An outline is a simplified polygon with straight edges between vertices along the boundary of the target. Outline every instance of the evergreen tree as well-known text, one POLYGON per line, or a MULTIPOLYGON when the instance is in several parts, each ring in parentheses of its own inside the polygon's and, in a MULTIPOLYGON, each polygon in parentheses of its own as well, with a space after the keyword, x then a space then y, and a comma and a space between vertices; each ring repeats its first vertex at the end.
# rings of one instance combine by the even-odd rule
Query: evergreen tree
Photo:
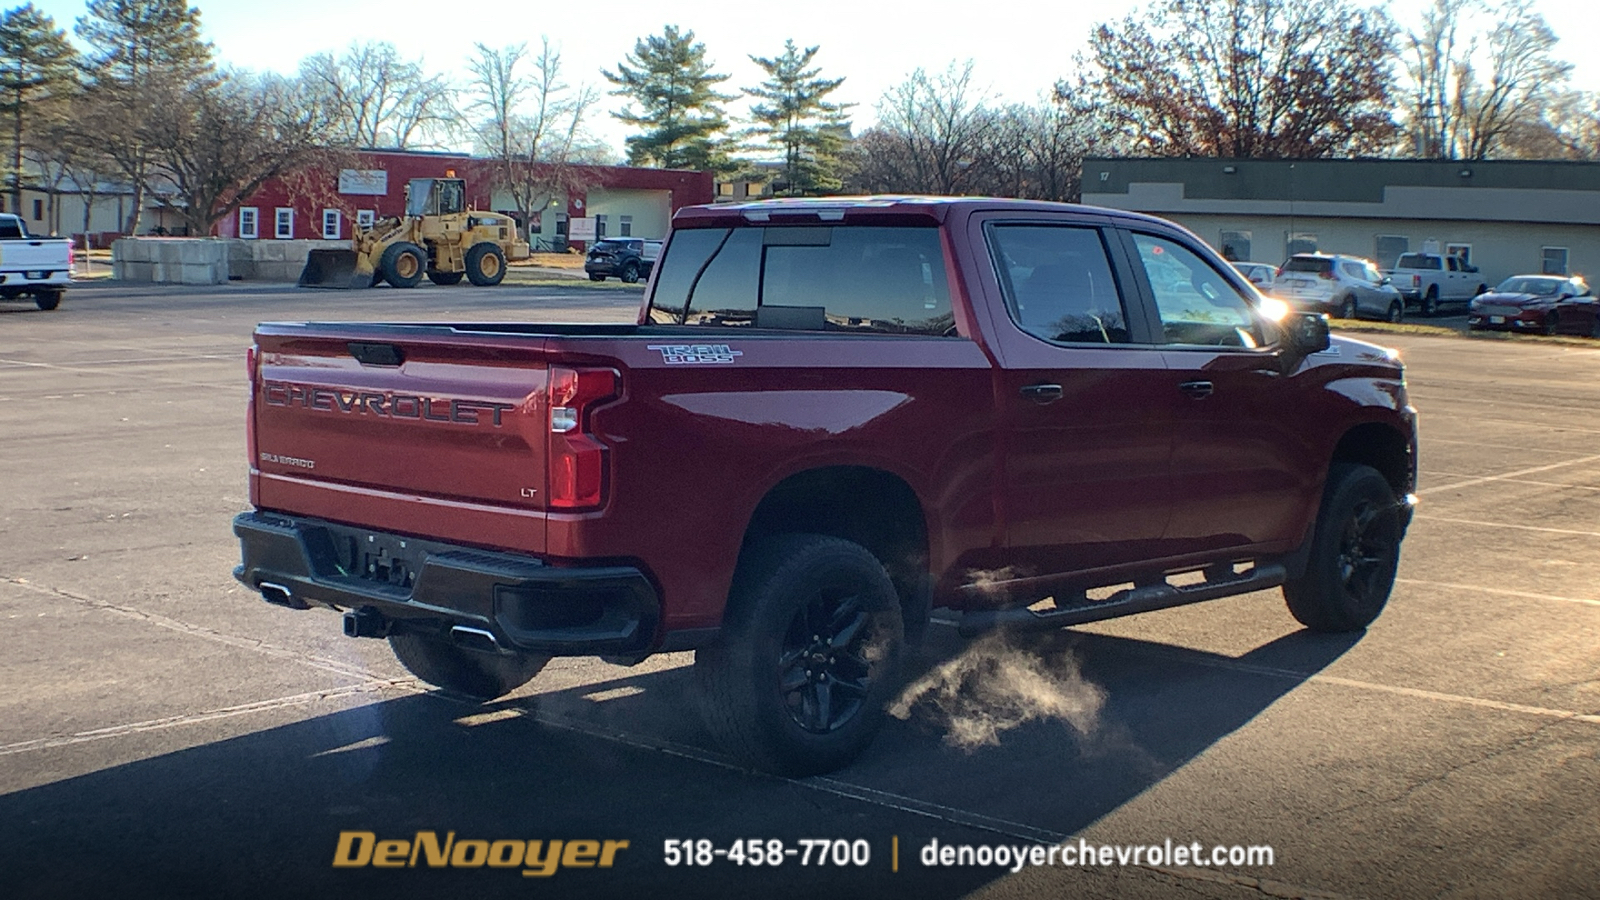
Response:
POLYGON ((211 45, 201 39, 199 10, 188 6, 185 0, 88 0, 87 15, 77 20, 76 34, 91 47, 86 68, 88 79, 85 108, 81 121, 86 134, 97 135, 133 191, 133 209, 123 229, 130 234, 137 232, 154 155, 160 149, 149 144, 146 124, 157 109, 171 110, 173 102, 211 90, 218 83, 213 69, 211 45))
POLYGON ((52 18, 29 4, 5 12, 0 19, 0 111, 9 126, 10 147, 8 181, 12 211, 21 211, 25 132, 37 126, 43 104, 52 99, 60 101, 74 84, 76 52, 67 40, 64 30, 57 28, 52 18))
POLYGON ((824 99, 845 80, 818 78, 820 68, 808 68, 819 47, 814 46, 800 50, 791 39, 786 41, 783 54, 775 58, 750 57, 769 77, 758 87, 744 89, 747 94, 765 102, 752 106, 753 133, 784 153, 783 183, 775 193, 794 195, 809 195, 837 191, 842 185, 840 155, 849 135, 849 123, 844 114, 847 105, 832 104, 824 99))
POLYGON ((695 42, 693 31, 682 32, 669 24, 660 35, 638 40, 634 49, 617 68, 617 72, 602 71, 602 75, 618 87, 611 94, 627 97, 633 102, 622 112, 612 115, 645 131, 626 140, 630 165, 656 165, 667 168, 709 169, 722 172, 731 170, 726 141, 718 137, 728 126, 720 104, 734 98, 718 93, 714 88, 729 76, 713 73, 705 57, 705 45, 695 42))

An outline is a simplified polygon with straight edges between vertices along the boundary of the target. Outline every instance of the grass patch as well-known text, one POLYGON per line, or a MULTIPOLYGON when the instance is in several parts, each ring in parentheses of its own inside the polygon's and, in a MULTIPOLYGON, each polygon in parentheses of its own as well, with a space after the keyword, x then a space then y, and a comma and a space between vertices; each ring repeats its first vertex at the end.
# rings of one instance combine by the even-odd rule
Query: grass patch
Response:
POLYGON ((1371 321, 1356 321, 1335 319, 1330 321, 1331 330, 1338 332, 1439 336, 1478 340, 1513 341, 1521 343, 1530 343, 1600 349, 1600 340, 1570 335, 1545 335, 1503 331, 1473 331, 1445 326, 1413 323, 1394 323, 1371 321))

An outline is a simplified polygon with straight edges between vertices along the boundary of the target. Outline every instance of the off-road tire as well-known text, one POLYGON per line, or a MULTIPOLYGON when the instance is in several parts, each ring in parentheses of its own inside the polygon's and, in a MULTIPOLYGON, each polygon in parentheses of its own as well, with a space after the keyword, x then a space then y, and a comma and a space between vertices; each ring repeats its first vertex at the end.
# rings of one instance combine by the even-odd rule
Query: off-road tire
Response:
POLYGON ((467 278, 474 286, 495 286, 502 282, 506 273, 506 261, 502 251, 498 245, 486 242, 473 245, 467 252, 464 260, 467 278))
POLYGON ((695 671, 707 726, 727 750, 756 769, 797 776, 829 772, 849 764, 869 744, 880 727, 894 690, 904 638, 899 598, 883 565, 861 545, 831 536, 795 534, 767 538, 743 553, 731 588, 724 629, 715 643, 696 652, 695 671))
POLYGON ((492 700, 508 693, 531 680, 549 661, 549 656, 524 654, 501 655, 465 649, 454 645, 443 635, 426 632, 404 632, 390 635, 388 641, 395 655, 406 669, 419 679, 437 687, 484 700, 492 700))
POLYGON ((63 298, 63 291, 59 290, 38 291, 34 296, 35 303, 38 309, 46 311, 55 310, 60 304, 63 298))
POLYGON ((437 285, 444 286, 451 286, 459 284, 465 276, 465 272, 445 272, 430 270, 426 273, 429 281, 437 285))
POLYGON ((1291 614, 1309 629, 1325 632, 1360 631, 1377 618, 1388 600, 1396 575, 1403 529, 1399 508, 1391 486, 1377 470, 1369 466, 1337 462, 1331 466, 1314 530, 1306 570, 1300 578, 1287 582, 1282 589, 1291 614))
POLYGON ((427 269, 427 256, 425 251, 417 245, 409 242, 399 242, 386 248, 380 259, 378 271, 388 283, 397 288, 412 288, 419 284, 427 269))
POLYGON ((625 263, 620 271, 619 278, 623 283, 632 284, 637 283, 640 279, 640 268, 637 262, 630 261, 625 263))

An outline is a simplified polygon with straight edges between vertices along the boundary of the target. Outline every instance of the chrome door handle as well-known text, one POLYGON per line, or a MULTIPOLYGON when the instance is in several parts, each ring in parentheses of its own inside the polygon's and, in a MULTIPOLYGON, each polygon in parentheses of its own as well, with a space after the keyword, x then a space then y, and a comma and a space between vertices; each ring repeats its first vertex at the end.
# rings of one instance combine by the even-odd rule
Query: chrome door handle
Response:
POLYGON ((1020 389, 1021 396, 1037 404, 1043 405, 1055 402, 1063 398, 1063 387, 1058 384, 1034 384, 1025 386, 1020 389))
POLYGON ((1203 399, 1212 395, 1214 388, 1212 381, 1202 380, 1196 380, 1181 383, 1178 388, 1195 399, 1203 399))

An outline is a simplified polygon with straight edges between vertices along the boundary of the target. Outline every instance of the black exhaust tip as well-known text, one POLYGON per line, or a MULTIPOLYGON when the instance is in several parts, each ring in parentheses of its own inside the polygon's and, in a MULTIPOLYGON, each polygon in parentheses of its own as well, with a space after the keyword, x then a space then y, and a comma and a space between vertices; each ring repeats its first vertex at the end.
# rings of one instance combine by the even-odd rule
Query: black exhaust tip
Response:
POLYGON ((303 610, 310 608, 308 604, 295 598, 288 587, 274 583, 262 582, 257 586, 263 599, 272 604, 292 609, 303 610))

